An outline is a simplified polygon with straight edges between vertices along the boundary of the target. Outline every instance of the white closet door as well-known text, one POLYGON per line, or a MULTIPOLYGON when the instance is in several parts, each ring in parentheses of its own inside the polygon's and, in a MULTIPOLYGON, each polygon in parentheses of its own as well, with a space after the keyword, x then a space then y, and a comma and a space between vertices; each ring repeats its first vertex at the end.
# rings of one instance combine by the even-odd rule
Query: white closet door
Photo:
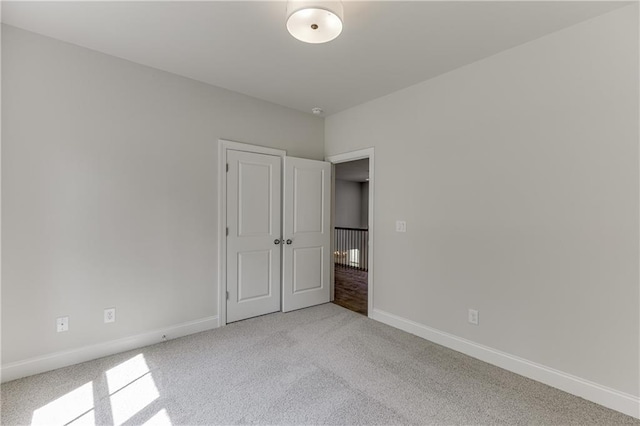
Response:
POLYGON ((283 312, 289 311, 329 302, 330 298, 330 216, 331 163, 288 157, 284 157, 284 210, 283 215, 285 244, 283 248, 283 312))
POLYGON ((281 157, 238 151, 228 150, 227 155, 228 164, 227 181, 227 224, 228 228, 227 245, 227 323, 282 310, 281 308, 281 157))

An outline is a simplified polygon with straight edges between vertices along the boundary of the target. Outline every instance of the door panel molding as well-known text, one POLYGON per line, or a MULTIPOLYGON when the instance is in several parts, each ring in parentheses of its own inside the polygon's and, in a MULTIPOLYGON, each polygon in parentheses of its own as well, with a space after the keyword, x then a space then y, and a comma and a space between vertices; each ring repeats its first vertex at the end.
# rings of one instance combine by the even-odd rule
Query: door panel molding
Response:
POLYGON ((242 303, 259 299, 271 296, 273 283, 271 279, 272 273, 271 266, 272 258, 271 251, 267 250, 257 250, 253 251, 246 251, 242 253, 238 253, 238 294, 237 303, 242 303), (243 267, 245 262, 243 258, 249 257, 251 256, 256 257, 256 255, 266 255, 266 259, 263 259, 266 267, 263 276, 258 277, 265 280, 266 291, 258 293, 256 288, 250 289, 244 287, 245 275, 252 274, 256 275, 250 271, 246 274, 244 272, 243 267), (245 295, 246 292, 250 295, 245 295))
POLYGON ((293 173, 293 190, 292 194, 293 198, 293 234, 314 233, 323 232, 327 219, 323 213, 325 210, 325 200, 322 195, 326 189, 325 187, 324 170, 319 173, 314 170, 303 169, 294 166, 293 173), (298 205, 303 205, 306 207, 312 207, 309 210, 314 217, 310 217, 309 211, 304 215, 298 215, 298 205), (317 192, 312 192, 315 185, 317 192), (304 184, 304 190, 300 190, 304 184))
MULTIPOLYGON (((374 254, 375 222, 375 207, 375 160, 374 147, 328 156, 324 159, 333 165, 341 163, 369 158, 369 197, 368 202, 369 250, 368 277, 368 316, 371 317, 374 311, 374 280, 375 258, 374 254)), ((331 287, 331 300, 334 300, 334 285, 335 279, 334 264, 331 260, 331 275, 330 279, 331 287)), ((331 220, 331 247, 334 248, 334 231, 334 210, 332 207, 331 220)), ((332 173, 331 187, 332 201, 332 205, 335 206, 335 173, 332 173)))
MULTIPOLYGON (((240 180, 238 183, 239 192, 238 197, 239 207, 242 212, 254 212, 261 207, 260 202, 261 201, 250 195, 245 198, 245 190, 247 190, 243 179, 244 175, 244 169, 248 169, 252 168, 255 174, 265 171, 266 172, 259 181, 261 185, 265 185, 263 189, 265 189, 264 196, 269 201, 273 195, 272 190, 272 179, 273 169, 272 165, 245 161, 238 163, 240 180)), ((238 234, 241 236, 253 236, 269 234, 273 233, 272 224, 272 213, 273 207, 269 202, 266 207, 264 220, 266 221, 261 225, 266 225, 265 229, 261 229, 249 230, 245 229, 245 218, 244 214, 238 217, 238 234)))
POLYGON ((297 249, 293 248, 293 281, 294 285, 292 294, 296 294, 323 288, 325 281, 323 266, 324 258, 323 247, 318 246, 314 247, 306 247, 297 249), (311 280, 300 277, 306 272, 309 276, 319 277, 319 280, 315 283, 311 280), (307 262, 303 262, 298 256, 302 257, 304 255, 309 257, 309 255, 317 257, 314 259, 313 257, 309 258, 307 262), (299 283, 305 286, 298 287, 299 283), (298 272, 299 267, 301 269, 299 274, 298 272))
POLYGON ((285 150, 271 148, 228 140, 222 139, 218 139, 218 159, 217 163, 218 169, 217 173, 218 181, 218 224, 217 228, 218 234, 218 264, 217 287, 217 316, 221 327, 227 324, 226 299, 226 279, 227 273, 226 268, 227 260, 226 229, 227 219, 226 215, 227 207, 226 198, 227 176, 226 172, 227 156, 227 151, 229 150, 249 152, 277 156, 283 158, 286 154, 285 150))

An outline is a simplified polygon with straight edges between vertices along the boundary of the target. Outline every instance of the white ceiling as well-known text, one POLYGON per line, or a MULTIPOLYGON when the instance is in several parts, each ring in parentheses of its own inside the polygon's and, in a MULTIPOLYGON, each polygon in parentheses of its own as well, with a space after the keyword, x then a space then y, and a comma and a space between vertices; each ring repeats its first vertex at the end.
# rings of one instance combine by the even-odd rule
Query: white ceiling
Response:
POLYGON ((296 40, 288 34, 285 25, 286 2, 259 1, 163 2, 100 2, 94 1, 44 2, 2 1, 2 21, 8 24, 119 57, 307 112, 318 105, 331 114, 409 86, 504 50, 623 6, 629 2, 475 1, 466 2, 450 1, 344 1, 344 31, 335 41, 320 45, 309 45, 296 40))

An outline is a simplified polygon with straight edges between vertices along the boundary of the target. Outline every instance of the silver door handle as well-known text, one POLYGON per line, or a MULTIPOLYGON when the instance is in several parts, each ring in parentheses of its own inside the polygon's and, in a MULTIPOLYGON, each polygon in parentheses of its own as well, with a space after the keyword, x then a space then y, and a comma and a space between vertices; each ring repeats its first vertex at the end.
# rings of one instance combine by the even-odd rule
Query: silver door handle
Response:
POLYGON ((291 245, 293 241, 291 239, 287 239, 286 242, 287 245, 291 245))
POLYGON ((279 239, 275 239, 274 241, 274 245, 275 244, 277 245, 281 243, 281 240, 279 239))

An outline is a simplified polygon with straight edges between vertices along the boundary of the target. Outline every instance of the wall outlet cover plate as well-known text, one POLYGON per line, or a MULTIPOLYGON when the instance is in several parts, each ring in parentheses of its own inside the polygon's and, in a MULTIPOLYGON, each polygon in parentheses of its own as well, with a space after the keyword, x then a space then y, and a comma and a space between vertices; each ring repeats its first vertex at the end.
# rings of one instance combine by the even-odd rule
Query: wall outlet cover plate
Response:
POLYGON ((479 313, 478 311, 473 309, 469 309, 468 312, 468 322, 475 325, 479 325, 479 313))
POLYGON ((68 331, 69 323, 69 317, 60 317, 56 319, 56 326, 57 332, 63 332, 68 331))
POLYGON ((104 323, 110 323, 115 322, 116 310, 115 308, 108 308, 104 310, 104 323))

